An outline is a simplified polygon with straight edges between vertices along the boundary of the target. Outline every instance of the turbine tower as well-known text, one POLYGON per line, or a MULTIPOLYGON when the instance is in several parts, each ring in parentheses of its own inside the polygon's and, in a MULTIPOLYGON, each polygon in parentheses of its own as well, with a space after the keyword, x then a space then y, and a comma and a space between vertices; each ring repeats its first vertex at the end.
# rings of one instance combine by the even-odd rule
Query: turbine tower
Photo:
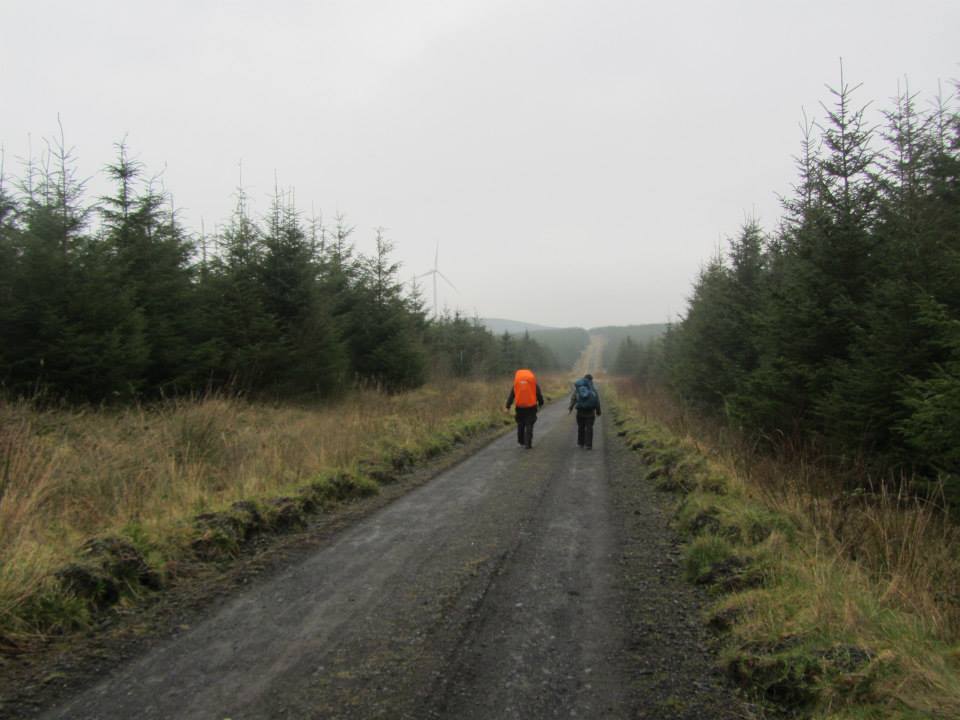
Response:
POLYGON ((458 292, 457 288, 454 285, 438 268, 439 242, 437 242, 435 257, 435 261, 433 269, 419 275, 415 276, 415 280, 421 278, 428 276, 432 276, 433 288, 433 313, 435 320, 438 316, 438 306, 437 302, 438 294, 438 277, 444 280, 453 289, 458 292))

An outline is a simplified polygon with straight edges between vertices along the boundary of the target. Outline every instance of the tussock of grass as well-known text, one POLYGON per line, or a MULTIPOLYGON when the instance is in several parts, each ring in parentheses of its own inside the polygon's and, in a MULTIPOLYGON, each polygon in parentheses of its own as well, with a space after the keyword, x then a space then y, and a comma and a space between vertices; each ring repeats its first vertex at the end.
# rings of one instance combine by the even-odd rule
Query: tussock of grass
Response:
POLYGON ((143 562, 162 578, 175 576, 181 560, 217 560, 232 557, 252 534, 302 526, 307 514, 377 492, 382 483, 395 481, 401 473, 488 428, 509 422, 501 408, 509 386, 475 382, 449 382, 398 396, 360 390, 336 405, 316 407, 267 406, 224 397, 193 401, 173 401, 157 407, 116 410, 38 410, 25 403, 0 403, 0 651, 39 636, 85 625, 100 605, 126 601, 149 589, 142 577, 117 581, 117 563, 143 562), (115 553, 88 551, 91 538, 116 538, 115 553))
POLYGON ((721 661, 731 678, 767 701, 817 718, 960 718, 960 531, 931 502, 885 486, 847 491, 848 484, 799 456, 789 462, 756 455, 728 430, 716 428, 659 396, 622 393, 615 401, 618 432, 644 459, 650 469, 645 480, 678 494, 677 527, 691 538, 685 551, 688 577, 711 586, 720 596, 710 611, 710 625, 724 633, 721 661))
POLYGON ((687 547, 685 554, 686 570, 688 578, 696 582, 703 582, 714 569, 728 563, 736 557, 733 547, 728 539, 715 535, 707 534, 696 537, 687 547))

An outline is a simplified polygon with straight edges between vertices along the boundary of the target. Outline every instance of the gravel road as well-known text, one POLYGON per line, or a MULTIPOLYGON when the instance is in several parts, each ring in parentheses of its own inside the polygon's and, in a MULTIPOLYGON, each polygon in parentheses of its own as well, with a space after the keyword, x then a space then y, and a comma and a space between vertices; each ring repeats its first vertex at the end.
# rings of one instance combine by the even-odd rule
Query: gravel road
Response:
POLYGON ((221 603, 208 617, 166 640, 43 717, 76 720, 136 718, 232 719, 275 718, 525 718, 745 717, 736 700, 714 675, 704 645, 696 595, 680 578, 662 499, 636 494, 637 460, 599 422, 593 452, 575 447, 576 424, 561 402, 542 410, 532 450, 520 449, 513 432, 334 537, 316 552, 221 603))

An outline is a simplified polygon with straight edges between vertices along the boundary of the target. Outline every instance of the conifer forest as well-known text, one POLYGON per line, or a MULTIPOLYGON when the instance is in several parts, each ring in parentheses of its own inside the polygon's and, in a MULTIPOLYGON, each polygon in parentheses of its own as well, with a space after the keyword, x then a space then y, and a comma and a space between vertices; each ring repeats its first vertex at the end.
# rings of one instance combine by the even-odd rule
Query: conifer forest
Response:
POLYGON ((823 119, 803 122, 794 191, 782 200, 783 220, 769 233, 752 219, 703 267, 692 290, 686 314, 658 340, 645 344, 627 340, 620 345, 615 368, 647 383, 667 385, 685 401, 753 435, 759 445, 812 447, 841 464, 860 463, 875 477, 918 476, 943 481, 949 496, 960 498, 960 120, 955 98, 922 98, 905 90, 887 105, 877 126, 870 123, 877 111, 857 95, 857 87, 842 83, 822 109, 823 119))
POLYGON ((237 191, 234 214, 212 237, 190 233, 180 223, 167 197, 121 143, 114 163, 105 169, 115 188, 111 196, 90 200, 77 174, 73 152, 61 142, 50 143, 43 158, 26 162, 19 179, 0 174, 0 384, 7 395, 54 402, 126 402, 222 391, 265 397, 329 397, 357 383, 391 392, 420 386, 428 376, 483 377, 527 364, 547 370, 557 364, 549 350, 527 336, 494 336, 477 322, 456 312, 430 318, 418 287, 402 282, 391 242, 377 230, 375 250, 370 256, 355 251, 352 228, 341 215, 330 228, 317 219, 305 220, 290 192, 276 191, 266 217, 252 218, 243 188, 237 191))

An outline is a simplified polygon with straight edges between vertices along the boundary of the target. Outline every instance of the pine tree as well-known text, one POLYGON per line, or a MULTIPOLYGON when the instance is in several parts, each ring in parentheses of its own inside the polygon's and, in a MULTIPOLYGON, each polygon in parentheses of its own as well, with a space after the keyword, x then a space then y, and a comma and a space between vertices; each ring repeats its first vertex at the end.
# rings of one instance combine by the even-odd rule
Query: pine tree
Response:
POLYGON ((950 111, 940 99, 929 120, 925 147, 928 152, 923 185, 926 192, 921 212, 923 232, 917 255, 926 256, 920 266, 915 286, 920 289, 914 302, 916 325, 926 336, 922 349, 926 351, 926 365, 918 363, 907 369, 908 379, 899 395, 909 412, 894 428, 895 439, 904 443, 915 463, 936 473, 945 474, 952 500, 960 503, 960 460, 956 451, 960 443, 960 425, 957 421, 957 411, 960 406, 960 290, 955 279, 960 275, 960 128, 960 112, 950 111))
POLYGON ((830 89, 835 101, 824 124, 820 125, 822 145, 813 139, 811 126, 805 123, 801 155, 797 161, 800 178, 794 198, 783 201, 787 214, 779 235, 767 252, 767 270, 756 320, 757 353, 755 369, 749 373, 731 408, 740 423, 746 427, 797 434, 820 430, 828 423, 829 397, 835 375, 850 361, 853 334, 864 322, 865 299, 869 296, 875 277, 874 227, 877 205, 875 154, 870 147, 873 131, 865 123, 865 108, 853 108, 853 94, 858 87, 849 87, 841 74, 840 90, 830 89))
POLYGON ((376 254, 360 263, 356 293, 356 304, 350 316, 350 328, 348 339, 353 368, 360 380, 393 391, 419 386, 425 381, 426 361, 420 337, 415 333, 415 320, 406 301, 402 295, 402 286, 397 277, 400 265, 391 259, 392 245, 385 237, 382 229, 376 229, 376 254))
POLYGON ((19 230, 17 222, 19 211, 18 203, 10 190, 5 171, 5 159, 3 148, 0 146, 0 389, 8 382, 7 373, 17 352, 9 340, 13 334, 12 324, 14 316, 15 300, 14 291, 19 265, 19 230))
POLYGON ((923 309, 918 319, 921 324, 932 327, 948 357, 944 363, 934 366, 932 373, 925 379, 911 378, 901 396, 910 411, 909 415, 898 423, 896 429, 914 452, 920 469, 937 474, 948 483, 948 493, 954 499, 960 501, 960 423, 956 422, 960 414, 960 316, 928 297, 922 301, 923 309))
MULTIPOLYGON (((757 312, 765 282, 766 268, 763 233, 754 220, 743 225, 739 236, 731 240, 728 261, 718 255, 702 272, 694 288, 686 317, 673 331, 670 347, 675 356, 670 361, 670 371, 674 385, 690 402, 713 412, 731 412, 731 403, 736 407, 748 376, 757 369, 759 358, 757 340, 760 324, 757 312)), ((639 372, 641 360, 638 352, 635 362, 639 372)))
POLYGON ((525 331, 524 333, 516 343, 516 354, 518 365, 539 372, 555 367, 556 363, 551 354, 545 347, 531 338, 529 331, 525 331))
POLYGON ((268 382, 285 394, 316 392, 327 396, 341 386, 346 376, 346 354, 330 312, 329 304, 323 298, 318 280, 320 260, 315 242, 305 232, 290 194, 287 200, 276 191, 263 239, 263 253, 257 268, 265 312, 272 318, 276 332, 268 353, 267 368, 268 382))
POLYGON ((269 352, 277 328, 265 307, 259 280, 259 268, 261 259, 260 230, 248 215, 246 193, 239 187, 235 207, 229 223, 219 234, 218 241, 221 251, 211 264, 210 273, 204 289, 205 314, 209 319, 212 332, 212 344, 218 360, 210 381, 215 385, 244 391, 259 389, 268 380, 269 352))
POLYGON ((516 369, 520 367, 515 339, 506 331, 499 337, 496 370, 497 374, 501 375, 508 374, 512 375, 516 369))
MULTIPOLYGON (((457 377, 479 377, 494 376, 498 373, 497 362, 497 340, 476 318, 468 319, 458 312, 451 314, 444 314, 427 323, 424 334, 428 357, 431 363, 430 374, 434 378, 457 377)), ((418 318, 423 311, 422 303, 416 306, 421 309, 415 312, 418 318)))
POLYGON ((129 158, 125 143, 119 143, 117 160, 106 168, 107 174, 116 184, 116 195, 101 197, 102 239, 114 260, 119 264, 120 284, 143 316, 145 341, 148 349, 148 359, 143 378, 145 387, 152 394, 162 391, 187 390, 204 376, 196 370, 204 365, 204 342, 195 333, 199 308, 191 258, 194 246, 178 223, 174 212, 167 209, 167 198, 154 190, 153 182, 141 183, 142 165, 129 158))
MULTIPOLYGON (((823 311, 817 304, 808 279, 818 277, 810 260, 808 247, 821 232, 825 212, 822 194, 823 176, 820 141, 814 136, 815 126, 805 116, 801 128, 801 152, 794 158, 799 178, 794 187, 794 196, 781 199, 785 214, 778 232, 768 243, 764 255, 764 277, 754 313, 755 333, 751 340, 757 354, 756 365, 741 382, 737 392, 731 396, 728 409, 736 423, 747 429, 764 432, 773 430, 800 433, 809 413, 809 394, 816 365, 820 359, 808 330, 819 325, 823 311)), ((678 345, 677 330, 665 336, 664 351, 669 360, 678 345)))
POLYGON ((819 403, 819 413, 824 419, 824 431, 832 444, 890 460, 893 427, 902 421, 908 412, 899 398, 906 376, 915 374, 930 361, 928 331, 915 322, 917 289, 923 286, 931 260, 925 230, 928 207, 924 179, 927 152, 924 136, 930 120, 917 115, 914 97, 907 91, 897 96, 895 110, 886 113, 887 125, 884 134, 887 150, 879 156, 881 172, 876 179, 878 189, 877 222, 873 231, 873 263, 867 294, 859 303, 858 323, 852 331, 849 356, 845 362, 836 366, 832 386, 819 403))
POLYGON ((718 255, 702 270, 693 290, 686 316, 676 331, 674 349, 677 354, 672 365, 672 384, 688 402, 705 410, 718 411, 723 407, 725 397, 736 388, 736 370, 732 356, 737 338, 736 320, 732 307, 732 284, 729 270, 718 255))
POLYGON ((355 229, 347 223, 346 218, 338 213, 330 242, 324 244, 324 250, 321 256, 321 268, 322 288, 325 295, 330 300, 332 313, 340 329, 344 330, 351 325, 349 315, 356 302, 353 292, 361 268, 354 256, 355 249, 351 237, 355 229))
POLYGON ((613 365, 613 372, 619 375, 631 377, 635 377, 640 373, 641 359, 641 347, 628 336, 622 340, 618 347, 613 365))
MULTIPOLYGON (((860 87, 847 85, 841 72, 841 88, 829 90, 834 96, 834 108, 827 108, 827 122, 822 127, 824 144, 828 153, 821 159, 820 186, 816 231, 802 238, 806 242, 798 248, 800 257, 808 261, 812 272, 804 286, 810 299, 819 309, 817 323, 809 328, 815 335, 816 352, 824 359, 845 359, 852 332, 862 319, 860 309, 871 288, 874 239, 872 233, 877 197, 875 155, 870 146, 874 130, 865 124, 865 107, 853 108, 853 94, 860 87)), ((821 382, 812 391, 817 395, 822 389, 821 382)))
POLYGON ((72 152, 65 146, 62 131, 58 143, 49 143, 41 171, 37 174, 31 162, 22 190, 25 195, 21 227, 14 235, 14 253, 17 258, 11 292, 14 301, 6 316, 5 340, 14 350, 9 357, 4 375, 14 393, 32 395, 41 391, 54 396, 96 401, 114 397, 128 397, 138 390, 146 357, 142 316, 124 286, 112 256, 84 233, 92 209, 82 204, 84 182, 77 179, 72 152))

